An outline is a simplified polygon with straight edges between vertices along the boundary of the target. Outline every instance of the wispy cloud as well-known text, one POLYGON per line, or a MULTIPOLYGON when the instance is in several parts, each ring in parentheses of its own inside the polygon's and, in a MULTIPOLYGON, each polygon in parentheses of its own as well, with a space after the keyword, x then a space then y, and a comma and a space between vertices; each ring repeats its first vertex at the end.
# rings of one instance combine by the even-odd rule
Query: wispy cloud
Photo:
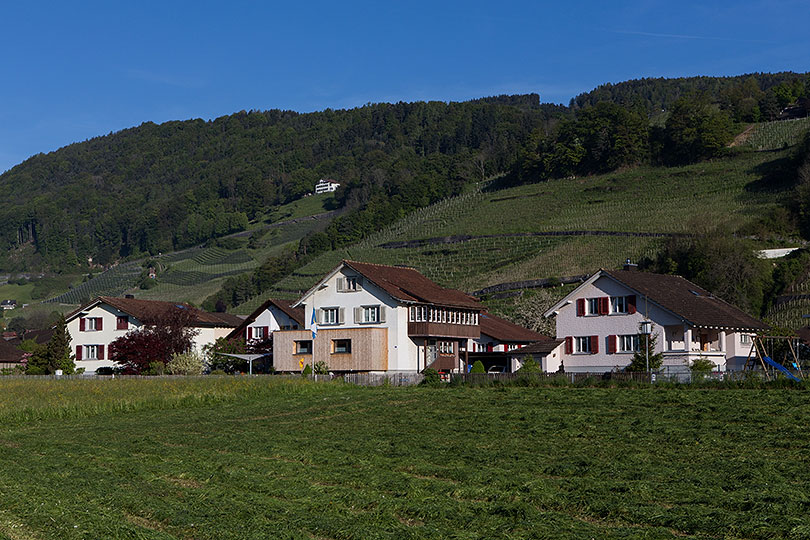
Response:
POLYGON ((672 39, 697 40, 723 41, 732 42, 771 44, 776 42, 765 40, 758 40, 733 38, 718 36, 711 36, 680 34, 659 33, 651 32, 629 31, 611 30, 606 30, 611 33, 626 35, 633 35, 649 37, 672 39))

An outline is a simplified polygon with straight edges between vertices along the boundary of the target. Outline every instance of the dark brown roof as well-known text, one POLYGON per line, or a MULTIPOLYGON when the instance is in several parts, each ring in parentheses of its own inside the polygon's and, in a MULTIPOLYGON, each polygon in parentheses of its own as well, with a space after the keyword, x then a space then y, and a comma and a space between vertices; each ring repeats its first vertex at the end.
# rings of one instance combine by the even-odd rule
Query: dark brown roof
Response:
POLYGON ((288 316, 299 324, 301 328, 305 328, 305 315, 304 308, 292 308, 290 301, 271 298, 267 300, 247 317, 239 323, 235 329, 229 333, 227 337, 230 338, 237 336, 241 336, 247 326, 256 320, 257 317, 272 305, 278 308, 288 316))
POLYGON ((413 268, 398 267, 344 260, 343 263, 348 267, 353 269, 382 289, 396 300, 407 303, 427 303, 450 307, 458 307, 478 310, 482 309, 481 304, 474 298, 461 291, 443 288, 430 280, 413 268))
POLYGON ((562 340, 547 338, 547 339, 535 342, 510 352, 511 355, 526 355, 530 354, 535 355, 544 356, 550 353, 564 342, 562 340))
POLYGON ((189 310, 193 315, 193 322, 195 326, 210 327, 232 327, 236 325, 226 321, 222 314, 212 314, 183 303, 115 297, 102 296, 68 315, 66 319, 72 319, 79 313, 99 302, 107 304, 142 321, 154 320, 164 318, 168 316, 177 310, 189 310))
MULTIPOLYGON (((754 318, 702 288, 680 276, 659 274, 628 270, 601 270, 606 274, 652 301, 696 326, 754 330, 763 330, 767 328, 766 324, 754 318)), ((638 311, 643 312, 643 297, 636 300, 638 311)))
POLYGON ((501 342, 524 342, 529 343, 541 340, 550 339, 542 334, 533 331, 488 313, 482 313, 479 318, 480 333, 490 336, 501 342))
POLYGON ((222 320, 226 326, 237 326, 241 325, 244 320, 244 317, 237 315, 224 312, 207 312, 211 315, 222 320))
POLYGON ((23 356, 25 353, 12 343, 15 342, 7 342, 3 340, 0 340, 0 363, 18 363, 22 361, 23 356))

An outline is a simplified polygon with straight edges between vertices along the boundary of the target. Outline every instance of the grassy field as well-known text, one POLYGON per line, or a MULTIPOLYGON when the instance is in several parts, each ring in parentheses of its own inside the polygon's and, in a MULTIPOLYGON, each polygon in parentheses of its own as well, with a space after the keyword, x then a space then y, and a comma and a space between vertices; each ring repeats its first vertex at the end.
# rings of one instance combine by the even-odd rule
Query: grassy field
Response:
POLYGON ((0 538, 7 540, 94 538, 161 539, 287 538, 318 539, 422 538, 488 539, 493 538, 810 538, 809 393, 795 390, 746 390, 543 388, 361 388, 331 383, 316 384, 260 378, 68 381, 0 380, 0 445, 6 465, 0 469, 0 538))

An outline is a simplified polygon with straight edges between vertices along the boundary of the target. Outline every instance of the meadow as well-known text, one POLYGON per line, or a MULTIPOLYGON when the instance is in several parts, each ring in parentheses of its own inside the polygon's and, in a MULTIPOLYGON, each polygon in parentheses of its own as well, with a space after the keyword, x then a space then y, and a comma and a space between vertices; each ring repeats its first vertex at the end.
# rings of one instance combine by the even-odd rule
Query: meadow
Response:
POLYGON ((0 379, 0 447, 5 464, 0 469, 0 539, 9 540, 64 538, 240 538, 366 539, 381 538, 810 538, 810 425, 810 395, 803 389, 712 390, 688 388, 424 388, 368 388, 274 378, 213 377, 193 379, 36 380, 0 379))

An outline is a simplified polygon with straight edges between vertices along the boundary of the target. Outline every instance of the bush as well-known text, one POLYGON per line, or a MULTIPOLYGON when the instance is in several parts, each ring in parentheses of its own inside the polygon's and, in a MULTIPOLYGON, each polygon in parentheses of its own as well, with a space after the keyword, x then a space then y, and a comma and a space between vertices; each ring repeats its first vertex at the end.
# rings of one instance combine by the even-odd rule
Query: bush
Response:
POLYGON ((197 352, 193 350, 185 353, 174 354, 166 366, 166 372, 170 374, 179 375, 200 375, 205 371, 206 367, 203 357, 197 352))
POLYGON ((328 364, 324 361, 318 361, 314 367, 314 373, 317 375, 327 375, 329 372, 328 364))
POLYGON ((162 362, 158 361, 155 361, 150 363, 147 370, 141 374, 148 375, 163 375, 166 369, 166 365, 162 362))
POLYGON ((304 368, 301 374, 303 378, 304 377, 307 377, 311 375, 313 371, 311 365, 307 364, 304 368))
POLYGON ((523 374, 534 373, 542 373, 542 368, 540 364, 529 354, 525 359, 520 369, 517 370, 517 373, 523 374))
POLYGON ((227 372, 222 369, 215 369, 211 371, 210 371, 209 375, 219 376, 226 375, 227 375, 227 372))
POLYGON ((430 368, 426 368, 423 372, 424 377, 420 384, 420 385, 433 386, 437 386, 441 384, 441 378, 437 370, 430 368))
POLYGON ((708 358, 700 357, 692 362, 692 363, 689 367, 693 375, 696 374, 706 374, 712 372, 716 368, 716 364, 712 362, 708 358))
POLYGON ((96 375, 101 375, 105 376, 109 375, 113 375, 115 374, 115 370, 113 367, 109 366, 104 366, 97 368, 95 372, 96 375))
POLYGON ((477 374, 481 374, 486 373, 486 371, 483 364, 480 360, 476 360, 473 365, 471 369, 470 373, 477 374))

